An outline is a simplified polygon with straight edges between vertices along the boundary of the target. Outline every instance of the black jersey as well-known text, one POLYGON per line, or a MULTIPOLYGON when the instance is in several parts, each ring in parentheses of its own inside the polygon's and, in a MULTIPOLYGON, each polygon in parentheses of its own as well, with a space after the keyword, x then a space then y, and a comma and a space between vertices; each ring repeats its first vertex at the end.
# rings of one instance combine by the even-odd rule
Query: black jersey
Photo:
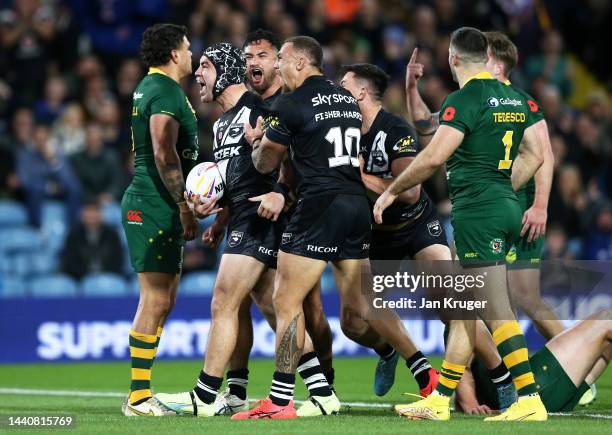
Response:
POLYGON ((258 116, 265 116, 266 110, 260 97, 253 93, 246 91, 234 107, 223 114, 215 123, 213 127, 214 139, 214 158, 221 168, 225 168, 225 179, 226 189, 224 195, 233 207, 248 203, 248 197, 257 196, 271 191, 276 181, 273 175, 260 174, 255 168, 251 158, 252 148, 244 138, 244 124, 248 122, 255 127, 258 116))
MULTIPOLYGON (((393 177, 391 167, 394 160, 404 157, 416 157, 418 150, 417 137, 412 127, 402 118, 381 109, 377 115, 368 132, 362 136, 361 141, 360 153, 364 161, 364 173, 388 179, 393 177)), ((396 201, 384 212, 383 217, 384 224, 395 224, 410 220, 423 211, 430 200, 422 187, 420 197, 415 204, 409 205, 396 201)))
POLYGON ((310 76, 302 85, 292 92, 278 96, 272 107, 273 116, 265 135, 272 141, 289 147, 290 155, 298 182, 298 198, 326 194, 346 194, 365 195, 365 189, 361 180, 359 168, 358 153, 362 120, 357 103, 350 93, 322 76, 310 76))

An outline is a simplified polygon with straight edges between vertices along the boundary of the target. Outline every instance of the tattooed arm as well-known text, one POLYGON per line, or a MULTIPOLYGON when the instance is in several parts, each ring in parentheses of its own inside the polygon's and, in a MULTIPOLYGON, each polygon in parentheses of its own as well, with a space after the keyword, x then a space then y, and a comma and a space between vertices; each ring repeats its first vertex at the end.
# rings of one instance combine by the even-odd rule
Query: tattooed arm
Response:
POLYGON ((279 167, 287 150, 287 147, 272 141, 264 135, 261 140, 257 140, 253 142, 253 146, 252 159, 256 169, 261 173, 269 173, 279 167))
POLYGON ((180 210, 180 217, 184 232, 183 237, 187 240, 192 240, 195 236, 197 228, 197 223, 194 215, 185 202, 183 196, 185 189, 185 185, 180 160, 176 150, 176 146, 180 124, 173 117, 163 114, 153 114, 150 119, 150 130, 153 148, 155 163, 161 178, 169 194, 180 210))
MULTIPOLYGON (((303 321, 299 312, 287 326, 278 343, 276 351, 276 371, 284 373, 293 373, 297 370, 298 362, 302 355, 305 331, 303 321), (302 332, 302 346, 300 347, 298 343, 298 327, 301 326, 302 332), (299 324, 301 320, 301 325, 299 324)), ((277 328, 277 334, 281 332, 277 328)))

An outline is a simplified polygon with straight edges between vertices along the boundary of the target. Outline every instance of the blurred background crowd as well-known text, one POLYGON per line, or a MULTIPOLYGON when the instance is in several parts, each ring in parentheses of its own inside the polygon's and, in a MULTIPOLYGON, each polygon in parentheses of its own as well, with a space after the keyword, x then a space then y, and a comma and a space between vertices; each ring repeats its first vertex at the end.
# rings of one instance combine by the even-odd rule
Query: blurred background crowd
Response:
MULTIPOLYGON (((555 161, 555 177, 550 198, 545 258, 612 260, 612 132, 610 94, 612 79, 606 34, 612 11, 612 3, 603 0, 295 0, 0 0, 0 270, 6 277, 63 271, 77 280, 90 273, 109 272, 127 277, 131 275, 120 224, 119 203, 132 174, 130 127, 132 92, 145 73, 137 55, 143 30, 152 23, 166 21, 187 25, 195 66, 203 49, 213 42, 228 41, 241 47, 247 32, 260 27, 277 32, 282 39, 299 33, 316 37, 324 46, 324 73, 334 81, 342 63, 371 62, 383 67, 393 79, 383 102, 390 111, 405 115, 404 84, 405 65, 413 48, 419 46, 419 61, 425 65, 425 76, 420 82, 421 94, 434 112, 447 94, 455 89, 447 63, 449 35, 455 28, 465 25, 506 32, 519 47, 519 64, 510 79, 531 93, 541 104, 549 126, 555 161), (21 261, 18 254, 29 248, 32 252, 21 261)), ((198 116, 203 159, 211 160, 211 125, 221 113, 216 105, 203 106, 199 101, 199 89, 192 78, 183 83, 198 116)), ((216 253, 205 249, 200 242, 191 242, 186 252, 185 271, 216 269, 216 253)), ((438 174, 425 186, 444 212, 450 212, 443 174, 438 174)))

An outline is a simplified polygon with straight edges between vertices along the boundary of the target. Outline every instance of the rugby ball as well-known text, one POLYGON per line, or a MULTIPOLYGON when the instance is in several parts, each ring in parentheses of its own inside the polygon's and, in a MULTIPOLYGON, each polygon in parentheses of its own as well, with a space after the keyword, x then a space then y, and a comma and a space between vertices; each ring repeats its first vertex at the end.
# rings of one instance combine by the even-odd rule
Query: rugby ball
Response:
POLYGON ((222 169, 216 163, 210 162, 204 162, 195 166, 188 174, 186 182, 186 189, 189 199, 194 195, 199 195, 200 202, 204 203, 210 200, 222 198, 225 188, 224 178, 222 174, 222 169))

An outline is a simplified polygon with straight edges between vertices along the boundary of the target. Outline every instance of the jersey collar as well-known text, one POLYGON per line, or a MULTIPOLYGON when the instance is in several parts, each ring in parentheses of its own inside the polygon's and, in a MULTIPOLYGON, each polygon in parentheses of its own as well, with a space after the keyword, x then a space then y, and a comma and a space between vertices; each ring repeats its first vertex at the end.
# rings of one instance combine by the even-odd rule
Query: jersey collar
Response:
POLYGON ((507 85, 511 85, 511 84, 510 80, 507 80, 503 82, 505 83, 503 84, 507 85))
POLYGON ((469 78, 468 79, 465 84, 474 79, 494 79, 493 75, 489 72, 487 71, 483 71, 469 78))
POLYGON ((148 71, 148 75, 153 74, 155 73, 160 74, 167 76, 167 75, 165 72, 158 68, 154 67, 150 67, 148 71))

